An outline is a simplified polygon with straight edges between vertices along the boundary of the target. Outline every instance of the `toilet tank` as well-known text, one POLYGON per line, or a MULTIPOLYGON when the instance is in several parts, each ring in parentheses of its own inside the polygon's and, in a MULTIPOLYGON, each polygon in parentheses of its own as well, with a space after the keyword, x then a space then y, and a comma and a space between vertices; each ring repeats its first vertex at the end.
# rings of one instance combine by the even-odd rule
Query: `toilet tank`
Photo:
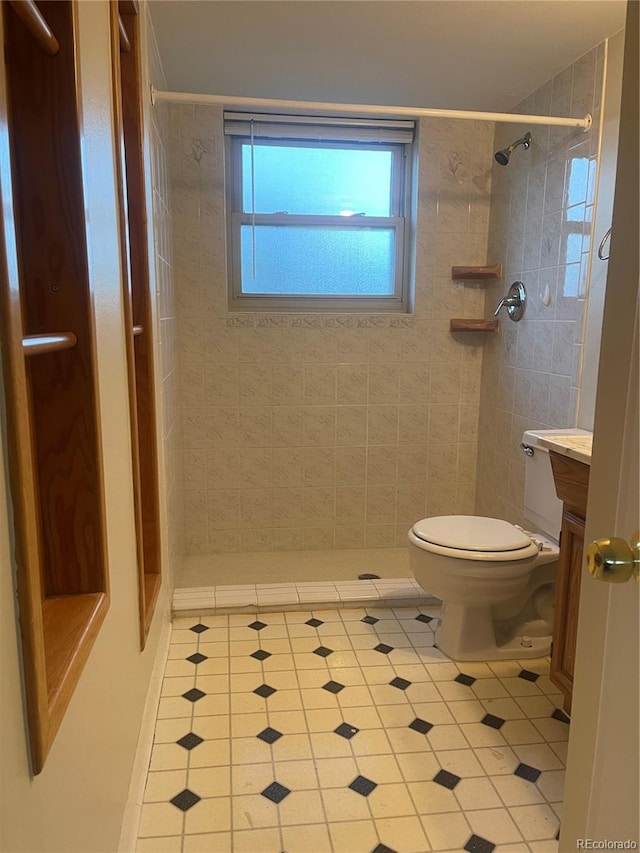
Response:
POLYGON ((557 498, 548 450, 540 445, 538 440, 540 436, 546 433, 556 435, 562 430, 529 430, 524 432, 523 441, 524 448, 531 448, 532 454, 526 451, 524 516, 525 520, 557 542, 559 538, 562 514, 562 502, 557 498))

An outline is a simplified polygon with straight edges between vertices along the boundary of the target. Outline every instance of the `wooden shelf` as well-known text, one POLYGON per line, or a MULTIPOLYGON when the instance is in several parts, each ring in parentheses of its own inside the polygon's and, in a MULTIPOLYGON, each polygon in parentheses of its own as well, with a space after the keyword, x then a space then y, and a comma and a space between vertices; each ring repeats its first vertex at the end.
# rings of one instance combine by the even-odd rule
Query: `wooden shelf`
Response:
POLYGON ((145 621, 143 626, 145 635, 148 633, 152 620, 156 602, 161 586, 161 574, 144 572, 144 598, 145 606, 144 615, 145 621))
POLYGON ((48 703, 51 710, 59 704, 60 696, 64 694, 74 670, 81 668, 84 662, 85 652, 91 646, 108 608, 107 596, 103 593, 90 593, 81 595, 56 596, 45 599, 43 606, 43 623, 45 642, 45 657, 48 703), (91 642, 85 642, 90 635, 91 642))
POLYGON ((498 319, 450 319, 450 330, 453 332, 497 332, 498 328, 498 319))
POLYGON ((143 148, 141 52, 140 23, 137 5, 124 0, 111 4, 111 26, 115 127, 120 142, 116 167, 118 182, 118 202, 121 233, 121 261, 125 323, 133 332, 127 339, 127 359, 138 572, 140 645, 144 648, 161 583, 160 566, 161 559, 159 511, 159 494, 153 348, 151 295, 150 288, 145 176, 143 148))
POLYGON ((452 280, 486 280, 497 279, 502 276, 502 264, 482 266, 452 266, 452 280))
POLYGON ((8 261, 0 270, 0 320, 3 349, 11 485, 15 534, 16 578, 32 774, 40 772, 109 606, 98 388, 93 335, 92 294, 85 235, 86 221, 76 60, 76 5, 70 0, 40 0, 36 3, 2 3, 7 119, 0 128, 2 156, 2 204, 8 214, 4 221, 4 248, 8 261))

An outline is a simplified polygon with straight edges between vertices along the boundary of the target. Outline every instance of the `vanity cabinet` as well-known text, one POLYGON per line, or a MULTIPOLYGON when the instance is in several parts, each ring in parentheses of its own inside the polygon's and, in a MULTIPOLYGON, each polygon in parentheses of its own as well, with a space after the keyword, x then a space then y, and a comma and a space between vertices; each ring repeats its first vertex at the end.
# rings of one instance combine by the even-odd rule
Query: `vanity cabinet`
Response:
POLYGON ((570 714, 573 684, 580 590, 584 544, 585 522, 590 467, 586 464, 550 450, 551 463, 557 495, 563 503, 562 522, 556 596, 556 602, 550 677, 553 682, 564 693, 564 710, 570 714))

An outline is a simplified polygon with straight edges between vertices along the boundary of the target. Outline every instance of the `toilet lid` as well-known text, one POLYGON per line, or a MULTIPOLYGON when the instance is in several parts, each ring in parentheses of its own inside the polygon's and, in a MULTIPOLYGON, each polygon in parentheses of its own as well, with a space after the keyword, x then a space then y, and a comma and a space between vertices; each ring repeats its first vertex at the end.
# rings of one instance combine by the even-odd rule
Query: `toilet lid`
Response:
POLYGON ((531 545, 532 541, 524 532, 504 520, 477 516, 440 516, 423 519, 413 526, 413 533, 422 540, 442 547, 479 552, 503 552, 519 550, 531 545))

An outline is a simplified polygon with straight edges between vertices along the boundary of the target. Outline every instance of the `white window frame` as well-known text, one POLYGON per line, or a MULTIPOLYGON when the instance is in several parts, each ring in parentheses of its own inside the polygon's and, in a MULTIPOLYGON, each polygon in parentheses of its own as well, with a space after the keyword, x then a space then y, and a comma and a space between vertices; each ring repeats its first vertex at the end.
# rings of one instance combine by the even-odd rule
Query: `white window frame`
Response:
POLYGON ((410 239, 410 197, 414 123, 301 116, 260 116, 225 112, 226 156, 226 179, 229 305, 230 310, 261 312, 407 312, 409 303, 410 239), (393 231, 395 252, 393 294, 379 296, 371 295, 255 294, 242 292, 241 249, 241 228, 246 225, 297 226, 361 230, 380 228, 393 231), (344 148, 366 150, 389 150, 392 154, 390 217, 306 215, 281 213, 262 214, 243 211, 242 146, 252 140, 261 145, 293 144, 306 145, 312 140, 317 147, 344 148))

